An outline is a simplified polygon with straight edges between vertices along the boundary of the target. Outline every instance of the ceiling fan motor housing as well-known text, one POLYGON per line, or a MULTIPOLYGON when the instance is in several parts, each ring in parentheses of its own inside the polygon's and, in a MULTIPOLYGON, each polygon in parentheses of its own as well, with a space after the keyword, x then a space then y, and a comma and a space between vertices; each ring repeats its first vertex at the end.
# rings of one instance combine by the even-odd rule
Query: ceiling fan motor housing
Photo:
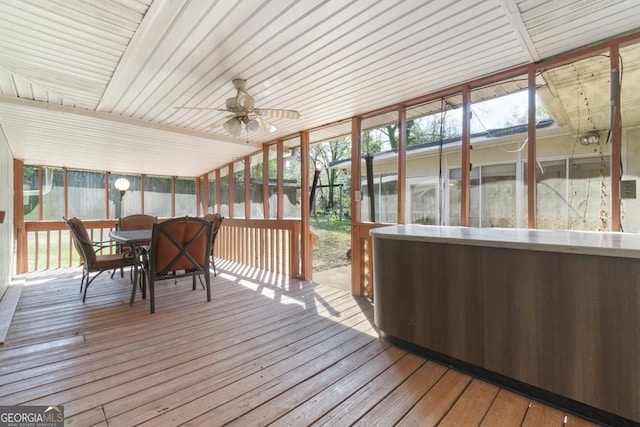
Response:
POLYGON ((277 130, 275 126, 264 118, 267 117, 296 119, 300 116, 298 112, 294 110, 270 109, 255 108, 253 97, 245 91, 247 81, 243 79, 234 79, 233 82, 237 92, 235 97, 227 98, 225 102, 225 110, 207 107, 175 107, 188 109, 203 110, 226 111, 233 114, 225 117, 215 122, 212 127, 222 126, 228 133, 235 137, 240 136, 244 129, 247 133, 252 133, 261 129, 267 132, 273 132, 277 130))
POLYGON ((233 98, 227 98, 226 101, 226 109, 231 112, 238 113, 240 112, 244 112, 243 106, 239 103, 235 97, 231 97, 233 98))

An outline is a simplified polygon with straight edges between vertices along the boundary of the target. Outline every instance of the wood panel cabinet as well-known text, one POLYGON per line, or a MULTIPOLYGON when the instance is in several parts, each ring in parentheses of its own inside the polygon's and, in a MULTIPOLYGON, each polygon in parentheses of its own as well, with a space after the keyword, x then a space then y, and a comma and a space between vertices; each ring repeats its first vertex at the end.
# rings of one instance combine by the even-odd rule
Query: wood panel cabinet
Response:
POLYGON ((406 232, 397 238, 383 229, 373 230, 375 323, 384 334, 526 384, 636 422, 640 419, 640 259, 622 256, 598 255, 599 250, 576 250, 575 246, 556 250, 537 250, 535 241, 529 247, 491 240, 483 247, 481 239, 465 244, 464 240, 434 237, 425 240, 408 236, 406 232))

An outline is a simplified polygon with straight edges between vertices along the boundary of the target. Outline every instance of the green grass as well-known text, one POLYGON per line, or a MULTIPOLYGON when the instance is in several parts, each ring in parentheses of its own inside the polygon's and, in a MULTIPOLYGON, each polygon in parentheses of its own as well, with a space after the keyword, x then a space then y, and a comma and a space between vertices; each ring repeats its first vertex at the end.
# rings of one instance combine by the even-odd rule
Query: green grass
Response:
POLYGON ((310 222, 312 231, 318 236, 318 242, 314 248, 313 259, 313 271, 323 271, 342 266, 348 265, 352 262, 347 256, 347 252, 351 247, 351 225, 350 221, 340 221, 319 216, 317 217, 312 217, 310 222))

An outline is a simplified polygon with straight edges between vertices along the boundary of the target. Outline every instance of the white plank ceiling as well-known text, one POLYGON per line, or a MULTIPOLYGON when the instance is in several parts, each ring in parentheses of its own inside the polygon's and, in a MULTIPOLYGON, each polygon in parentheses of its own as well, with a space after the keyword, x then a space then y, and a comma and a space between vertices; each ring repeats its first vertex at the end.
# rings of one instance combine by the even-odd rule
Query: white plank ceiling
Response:
POLYGON ((6 139, 15 157, 28 163, 129 173, 196 176, 259 150, 263 143, 418 97, 434 91, 518 65, 540 60, 640 28, 640 0, 450 0, 426 1, 265 0, 225 1, 199 0, 0 0, 0 139, 6 139), (210 128, 211 123, 225 116, 226 112, 176 109, 180 106, 223 108, 226 99, 235 95, 232 78, 247 79, 247 91, 255 98, 257 107, 299 110, 301 119, 271 119, 278 129, 275 133, 261 131, 234 139, 222 127, 210 128))

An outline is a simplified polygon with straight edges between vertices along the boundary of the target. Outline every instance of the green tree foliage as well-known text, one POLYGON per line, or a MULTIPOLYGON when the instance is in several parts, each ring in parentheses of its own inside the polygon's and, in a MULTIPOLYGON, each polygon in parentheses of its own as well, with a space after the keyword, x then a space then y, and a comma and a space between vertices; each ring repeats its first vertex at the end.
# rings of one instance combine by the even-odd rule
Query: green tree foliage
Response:
POLYGON ((342 170, 330 167, 330 164, 335 161, 347 159, 351 157, 351 139, 348 135, 334 140, 314 144, 310 146, 310 155, 312 162, 311 169, 318 168, 322 171, 320 180, 324 179, 328 188, 328 196, 326 202, 326 208, 333 211, 336 207, 335 185, 343 183, 344 173, 342 170))
MULTIPOLYGON (((33 166, 25 165, 23 168, 23 180, 25 188, 34 190, 38 189, 40 185, 39 180, 39 166, 33 166)), ((39 196, 30 196, 25 198, 24 203, 24 209, 25 217, 29 217, 29 216, 37 207, 39 203, 39 196)))
MULTIPOLYGON (((437 114, 426 116, 407 121, 407 146, 417 145, 434 142, 438 142, 442 139, 446 139, 460 134, 457 124, 451 121, 447 121, 445 115, 437 114)), ((398 146, 398 124, 390 124, 378 130, 384 134, 388 140, 392 150, 397 150, 398 146)), ((374 132, 367 131, 363 134, 367 137, 362 139, 375 148, 369 152, 379 152, 374 149, 382 146, 381 141, 373 139, 374 132)))

